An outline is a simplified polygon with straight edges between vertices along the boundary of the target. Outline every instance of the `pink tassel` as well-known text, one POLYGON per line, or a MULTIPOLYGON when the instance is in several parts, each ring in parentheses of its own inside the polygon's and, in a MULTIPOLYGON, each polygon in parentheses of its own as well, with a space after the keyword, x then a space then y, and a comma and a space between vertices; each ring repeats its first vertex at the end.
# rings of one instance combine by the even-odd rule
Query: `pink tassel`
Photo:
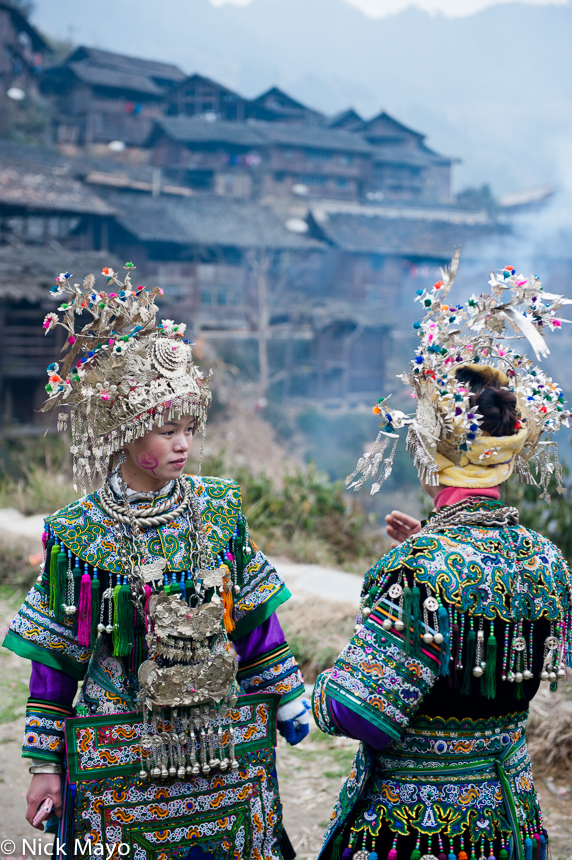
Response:
POLYGON ((145 621, 146 632, 148 632, 148 608, 149 600, 153 592, 150 585, 146 584, 145 587, 146 598, 144 607, 145 621))
POLYGON ((396 848, 392 847, 389 852, 387 860, 397 860, 397 856, 398 856, 396 848))
POLYGON ((91 626, 91 579, 87 571, 81 578, 78 617, 78 644, 88 648, 90 644, 91 626))
POLYGON ((46 549, 48 537, 48 532, 46 531, 44 531, 42 535, 42 543, 44 550, 46 549))

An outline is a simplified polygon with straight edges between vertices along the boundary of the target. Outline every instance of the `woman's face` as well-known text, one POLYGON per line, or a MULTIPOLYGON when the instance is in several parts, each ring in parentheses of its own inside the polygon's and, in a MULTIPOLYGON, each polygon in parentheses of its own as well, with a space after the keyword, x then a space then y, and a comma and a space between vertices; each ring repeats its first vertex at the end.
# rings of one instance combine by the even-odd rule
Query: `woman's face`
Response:
POLYGON ((188 415, 181 418, 168 421, 161 427, 156 427, 141 438, 125 446, 124 450, 126 459, 121 468, 123 477, 130 488, 140 491, 155 491, 162 488, 169 480, 180 477, 183 471, 191 445, 196 420, 188 415))

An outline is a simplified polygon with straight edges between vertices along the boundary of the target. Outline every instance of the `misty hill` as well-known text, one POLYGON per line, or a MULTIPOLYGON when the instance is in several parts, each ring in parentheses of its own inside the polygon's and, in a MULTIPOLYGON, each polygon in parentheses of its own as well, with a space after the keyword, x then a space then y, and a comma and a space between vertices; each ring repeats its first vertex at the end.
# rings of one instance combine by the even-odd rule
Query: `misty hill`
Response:
POLYGON ((215 9, 207 0, 101 0, 96 4, 77 4, 76 0, 38 0, 35 22, 49 34, 60 38, 71 32, 74 41, 173 62, 190 72, 199 71, 251 97, 274 83, 313 107, 332 114, 350 105, 369 116, 383 107, 402 121, 429 135, 427 143, 445 154, 461 157, 457 184, 491 182, 496 193, 537 184, 556 182, 572 185, 570 158, 572 146, 572 6, 534 6, 516 3, 496 6, 469 17, 452 19, 411 8, 389 17, 373 21, 342 0, 256 0, 246 7, 227 5, 215 9))

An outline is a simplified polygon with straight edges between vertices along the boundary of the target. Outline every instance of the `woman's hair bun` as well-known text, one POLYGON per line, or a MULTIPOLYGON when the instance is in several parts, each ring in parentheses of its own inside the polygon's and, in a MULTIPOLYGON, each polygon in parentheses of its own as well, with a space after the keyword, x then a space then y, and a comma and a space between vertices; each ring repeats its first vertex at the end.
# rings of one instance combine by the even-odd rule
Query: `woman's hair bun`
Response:
POLYGON ((480 429, 492 436, 505 436, 514 435, 518 419, 516 395, 508 389, 491 384, 491 380, 473 368, 461 366, 457 369, 455 374, 457 379, 468 386, 473 394, 471 398, 471 406, 479 411, 481 418, 480 429))
POLYGON ((480 429, 495 437, 514 435, 518 419, 516 395, 508 389, 491 386, 486 386, 472 397, 474 409, 478 409, 481 418, 480 429))

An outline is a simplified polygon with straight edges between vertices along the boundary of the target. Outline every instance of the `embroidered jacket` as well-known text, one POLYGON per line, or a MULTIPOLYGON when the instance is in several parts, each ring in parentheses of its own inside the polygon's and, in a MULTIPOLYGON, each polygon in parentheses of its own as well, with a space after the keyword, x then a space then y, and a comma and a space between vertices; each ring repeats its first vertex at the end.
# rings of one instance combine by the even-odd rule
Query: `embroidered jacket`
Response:
MULTIPOLYGON (((78 704, 84 712, 95 714, 125 713, 135 708, 137 666, 145 658, 144 629, 140 619, 136 619, 132 649, 127 657, 118 656, 113 649, 111 636, 93 636, 89 647, 79 643, 74 616, 57 617, 50 597, 49 578, 44 575, 32 588, 9 629, 4 645, 20 655, 73 678, 83 682, 78 704)), ((291 596, 276 570, 251 540, 246 541, 247 531, 238 484, 230 480, 190 476, 202 522, 215 557, 236 560, 239 591, 234 597, 234 630, 230 637, 242 643, 255 630, 269 621, 278 607, 291 596)), ((46 527, 74 574, 76 606, 78 602, 79 578, 85 571, 101 580, 100 602, 106 586, 120 582, 125 573, 118 548, 120 527, 103 510, 97 491, 75 502, 47 518, 46 527)), ((278 625, 279 634, 269 637, 266 649, 241 664, 238 679, 245 692, 279 693, 286 702, 304 693, 300 671, 278 625)), ((73 711, 67 704, 55 706, 33 695, 28 703, 26 730, 23 755, 57 761, 62 756, 64 719, 73 711)), ((146 528, 143 533, 149 556, 167 559, 166 578, 178 582, 196 568, 196 549, 185 514, 164 526, 146 528)))
MULTIPOLYGON (((543 834, 524 736, 527 703, 537 689, 540 677, 555 684, 572 662, 572 577, 560 552, 548 539, 519 526, 493 527, 474 524, 422 531, 391 551, 366 574, 355 635, 331 668, 317 679, 313 699, 314 716, 320 728, 327 733, 365 738, 335 807, 323 846, 340 837, 341 829, 353 821, 350 848, 362 841, 357 832, 372 835, 371 850, 389 850, 391 841, 375 846, 375 839, 386 826, 391 834, 465 836, 471 840, 513 837, 520 859, 526 837, 543 834), (492 738, 489 743, 479 739, 483 731, 492 738), (478 720, 489 709, 492 716, 478 720)), ((479 502, 471 510, 493 510, 497 502, 479 502)))

